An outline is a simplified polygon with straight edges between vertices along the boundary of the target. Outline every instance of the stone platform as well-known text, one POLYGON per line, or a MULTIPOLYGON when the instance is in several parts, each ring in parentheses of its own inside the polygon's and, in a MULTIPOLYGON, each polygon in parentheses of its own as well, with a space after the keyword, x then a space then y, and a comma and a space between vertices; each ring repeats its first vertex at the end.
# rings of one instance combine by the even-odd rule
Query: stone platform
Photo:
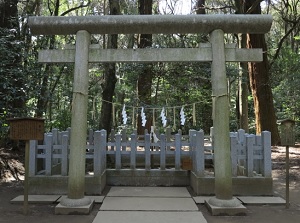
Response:
POLYGON ((194 223, 207 223, 201 212, 199 211, 197 206, 186 187, 112 187, 105 198, 99 212, 93 222, 94 223, 99 223, 104 221, 107 223, 116 223, 120 222, 125 223, 141 223, 139 222, 148 223, 156 222, 173 223, 181 223, 185 222, 194 223))
MULTIPOLYGON (((193 223, 207 223, 201 212, 198 210, 198 206, 203 204, 211 198, 211 196, 196 196, 192 197, 186 187, 111 187, 108 193, 104 196, 86 196, 101 205, 95 218, 92 223, 102 223, 104 218, 107 223, 115 222, 130 223, 140 222, 147 223, 153 222, 180 223, 184 222, 193 223)), ((239 196, 235 197, 245 205, 285 205, 285 200, 279 197, 271 196, 239 196)), ((66 195, 29 195, 29 204, 47 204, 59 203, 66 195)), ((16 204, 22 204, 25 196, 21 195, 11 200, 11 203, 16 204)))

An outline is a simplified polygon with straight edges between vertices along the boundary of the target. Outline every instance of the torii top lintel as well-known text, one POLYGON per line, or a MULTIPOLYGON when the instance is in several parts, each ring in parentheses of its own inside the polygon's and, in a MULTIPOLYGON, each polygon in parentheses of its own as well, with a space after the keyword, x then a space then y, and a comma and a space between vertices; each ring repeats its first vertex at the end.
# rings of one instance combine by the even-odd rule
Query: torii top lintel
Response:
POLYGON ((162 34, 185 33, 209 33, 217 29, 222 29, 226 33, 248 33, 261 34, 266 33, 270 30, 272 23, 272 15, 233 15, 229 15, 118 15, 96 16, 72 16, 68 17, 44 16, 39 17, 35 16, 30 16, 28 19, 28 24, 33 35, 62 35, 75 34, 80 30, 85 30, 92 34, 162 34))

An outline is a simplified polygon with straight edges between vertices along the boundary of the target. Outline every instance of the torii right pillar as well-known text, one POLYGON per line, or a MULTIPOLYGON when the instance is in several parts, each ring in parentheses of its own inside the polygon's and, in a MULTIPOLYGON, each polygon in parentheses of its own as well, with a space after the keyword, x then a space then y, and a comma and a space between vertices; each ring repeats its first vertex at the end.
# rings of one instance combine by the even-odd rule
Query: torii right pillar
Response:
POLYGON ((229 128, 229 103, 227 81, 226 74, 224 33, 220 28, 211 32, 210 38, 212 49, 212 63, 211 71, 213 106, 213 116, 214 138, 214 161, 215 183, 215 197, 211 198, 206 204, 212 215, 246 215, 246 208, 233 196, 232 189, 232 173, 231 164, 229 128))

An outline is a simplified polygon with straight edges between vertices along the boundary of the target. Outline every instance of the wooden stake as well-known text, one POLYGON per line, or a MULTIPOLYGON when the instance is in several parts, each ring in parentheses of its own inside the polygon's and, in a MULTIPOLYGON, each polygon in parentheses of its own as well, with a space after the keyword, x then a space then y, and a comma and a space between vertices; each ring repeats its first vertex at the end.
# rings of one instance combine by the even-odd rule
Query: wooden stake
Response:
POLYGON ((196 112, 195 109, 196 111, 195 103, 193 103, 193 125, 196 126, 196 112))
POLYGON ((286 146, 286 208, 288 209, 290 204, 289 203, 289 165, 290 167, 289 162, 289 146, 286 146))
POLYGON ((28 215, 28 209, 29 211, 28 204, 28 197, 29 185, 28 181, 29 175, 29 140, 26 140, 25 151, 25 168, 24 185, 24 196, 23 211, 24 215, 28 215))

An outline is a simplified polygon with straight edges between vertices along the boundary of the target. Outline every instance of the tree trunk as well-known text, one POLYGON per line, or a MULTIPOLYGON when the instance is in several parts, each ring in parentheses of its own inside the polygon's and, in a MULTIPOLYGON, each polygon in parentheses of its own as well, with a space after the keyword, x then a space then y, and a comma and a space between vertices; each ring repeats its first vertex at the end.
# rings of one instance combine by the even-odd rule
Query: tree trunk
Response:
MULTIPOLYGON (((104 129, 109 133, 106 135, 109 135, 111 129, 112 109, 112 102, 115 89, 115 85, 117 81, 116 74, 116 64, 114 63, 104 64, 105 69, 104 74, 104 82, 102 85, 103 90, 102 95, 102 99, 101 114, 100 118, 99 129, 104 129)), ((117 0, 110 0, 109 3, 110 11, 110 15, 119 15, 120 13, 120 8, 119 1, 117 0)), ((108 36, 108 44, 107 48, 117 49, 117 42, 118 36, 117 34, 113 34, 108 36)))
MULTIPOLYGON (((51 71, 53 65, 49 64, 46 64, 45 66, 45 70, 43 73, 44 76, 43 77, 41 86, 40 93, 38 97, 36 113, 36 117, 43 117, 43 115, 47 108, 47 106, 49 99, 49 75, 53 75, 51 71)), ((59 14, 60 1, 58 0, 56 0, 55 3, 55 8, 53 14, 53 16, 58 16, 59 14)), ((49 49, 54 49, 55 41, 56 41, 55 36, 51 36, 50 38, 49 49)), ((50 118, 51 120, 51 115, 50 118)))
MULTIPOLYGON (((142 71, 139 75, 138 78, 138 97, 141 103, 143 104, 150 105, 151 103, 151 97, 152 89, 151 91, 152 84, 152 80, 154 75, 152 69, 152 64, 144 64, 142 71)), ((152 14, 152 8, 153 0, 139 0, 139 14, 141 15, 152 14)), ((140 36, 140 40, 138 44, 139 49, 140 48, 144 48, 151 47, 152 45, 152 34, 141 34, 140 36)), ((145 129, 142 125, 141 122, 141 118, 139 113, 138 118, 137 127, 138 134, 143 134, 145 129)), ((153 125, 152 120, 152 114, 146 114, 147 116, 146 129, 150 130, 151 125, 153 125)))
POLYGON ((197 2, 196 9, 196 13, 199 14, 206 14, 205 9, 204 5, 205 7, 205 0, 198 0, 197 2))
MULTIPOLYGON (((43 117, 43 116, 47 109, 47 105, 49 100, 49 79, 49 75, 53 75, 51 71, 52 71, 52 69, 53 65, 49 64, 45 64, 45 68, 44 71, 41 71, 43 75, 40 91, 38 97, 36 111, 36 117, 43 117)), ((50 39, 49 49, 54 49, 55 40, 55 36, 51 36, 50 39)))
MULTIPOLYGON (((238 126, 240 129, 244 129, 248 134, 249 130, 248 109, 248 96, 249 92, 248 91, 249 83, 247 63, 245 62, 240 62, 239 65, 239 83, 237 102, 237 107, 236 114, 238 122, 238 126)), ((246 34, 241 34, 238 36, 239 40, 239 47, 242 48, 246 48, 247 36, 246 34)), ((243 6, 241 1, 239 0, 235 0, 236 12, 236 14, 244 14, 244 6, 243 6)))
MULTIPOLYGON (((247 63, 241 62, 240 65, 239 70, 240 68, 239 75, 239 88, 238 93, 239 91, 238 98, 239 96, 238 101, 239 103, 238 108, 238 112, 239 128, 244 129, 247 134, 249 131, 248 112, 248 78, 247 67, 247 63)), ((242 36, 242 43, 244 40, 244 33, 242 36)), ((244 48, 244 46, 240 47, 243 48, 244 48)))
MULTIPOLYGON (((272 145, 276 145, 280 143, 280 138, 276 122, 277 120, 273 103, 273 97, 271 89, 270 80, 269 65, 267 56, 266 52, 263 55, 263 62, 248 63, 248 69, 249 73, 250 85, 253 97, 254 103, 255 114, 256 122, 256 133, 259 134, 263 131, 267 130, 271 132, 272 136, 272 145)), ((263 53, 267 51, 266 41, 264 35, 260 34, 248 34, 247 39, 247 48, 263 48, 263 53)), ((252 14, 261 14, 260 4, 257 4, 250 13, 252 14)), ((256 0, 246 1, 245 12, 256 2, 256 0)))

